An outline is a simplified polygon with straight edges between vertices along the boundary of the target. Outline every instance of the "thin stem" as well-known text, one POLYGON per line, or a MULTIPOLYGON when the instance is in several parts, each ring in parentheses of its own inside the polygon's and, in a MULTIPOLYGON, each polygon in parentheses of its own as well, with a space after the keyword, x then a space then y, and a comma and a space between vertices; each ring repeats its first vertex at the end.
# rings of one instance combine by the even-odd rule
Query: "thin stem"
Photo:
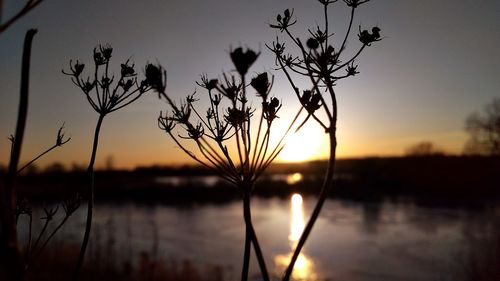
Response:
POLYGON ((250 202, 250 195, 246 192, 244 193, 243 204, 243 209, 245 224, 245 236, 244 253, 243 258, 242 275, 241 280, 243 281, 247 281, 248 279, 249 266, 251 249, 251 233, 249 225, 247 222, 247 217, 249 216, 250 202))
POLYGON ((258 242, 256 234, 252 224, 251 215, 251 208, 250 204, 251 192, 252 186, 243 183, 244 186, 242 186, 244 195, 243 202, 244 200, 244 218, 246 226, 246 237, 250 238, 253 245, 262 275, 264 281, 270 281, 269 276, 260 246, 258 242))
MULTIPOLYGON (((118 110, 134 102, 142 96, 144 92, 143 92, 141 93, 140 93, 136 96, 130 100, 123 104, 115 108, 110 109, 109 111, 110 113, 118 110)), ((118 102, 121 102, 125 99, 123 99, 118 102)), ((131 94, 126 97, 127 99, 131 94)), ((136 92, 135 90, 134 93, 136 92)))
POLYGON ((229 177, 233 177, 238 178, 237 176, 233 175, 232 170, 228 168, 226 163, 222 160, 222 162, 220 162, 220 160, 215 159, 213 155, 206 149, 200 141, 196 140, 197 145, 200 151, 206 160, 208 160, 219 173, 224 176, 229 177))
POLYGON ((94 136, 93 147, 92 152, 87 171, 90 181, 87 192, 88 198, 87 213, 86 226, 84 236, 81 247, 75 271, 73 276, 73 280, 76 281, 79 279, 80 272, 82 267, 87 247, 89 241, 92 222, 93 211, 94 205, 94 165, 97 152, 99 135, 102 123, 105 116, 104 114, 100 114, 96 126, 94 136))
POLYGON ((339 50, 339 56, 343 49, 344 49, 348 38, 351 30, 354 17, 355 9, 357 9, 353 6, 351 10, 350 20, 349 25, 347 30, 343 41, 340 49, 339 50))
POLYGON ((328 6, 326 3, 324 6, 324 10, 325 26, 325 33, 326 37, 325 42, 325 47, 328 47, 328 40, 329 36, 328 29, 329 31, 328 14, 328 6))
MULTIPOLYGON (((326 173, 324 182, 320 193, 318 201, 308 222, 303 231, 295 249, 290 262, 285 272, 282 281, 289 281, 295 264, 300 253, 319 215, 328 193, 332 185, 334 172, 336 152, 336 134, 335 127, 332 127, 329 133, 330 149, 330 157, 326 173)), ((332 126, 336 126, 333 123, 332 126)))
POLYGON ((94 88, 95 90, 98 103, 98 108, 101 109, 105 106, 104 105, 103 100, 101 103, 101 99, 99 93, 98 71, 99 66, 95 61, 95 70, 94 74, 95 86, 94 88))
MULTIPOLYGON (((212 169, 212 166, 209 165, 198 158, 191 152, 185 148, 173 134, 169 131, 168 133, 170 136, 179 147, 180 148, 189 156, 194 160, 196 161, 205 167, 209 169, 212 169)), ((235 184, 237 183, 231 177, 226 175, 223 173, 221 173, 220 176, 224 179, 230 183, 235 184)), ((219 171, 221 170, 216 170, 219 171)))
POLYGON ((262 128, 262 126, 264 118, 264 111, 262 110, 261 114, 258 128, 254 146, 255 147, 253 153, 251 164, 251 169, 254 170, 255 170, 256 162, 256 155, 259 145, 260 136, 262 128))
POLYGON ((23 49, 20 98, 16 130, 12 147, 11 156, 8 171, 5 180, 5 185, 0 184, 0 262, 0 271, 5 270, 7 277, 13 280, 22 280, 22 258, 19 251, 17 236, 17 232, 14 215, 16 200, 15 180, 17 172, 26 123, 28 108, 30 63, 32 42, 35 34, 37 33, 37 29, 29 29, 26 34, 23 49))
POLYGON ((29 229, 28 240, 28 244, 26 248, 25 256, 25 260, 27 260, 27 259, 30 254, 32 247, 32 214, 29 214, 29 229))
POLYGON ((49 224, 51 220, 47 219, 46 220, 43 227, 36 240, 32 247, 32 250, 35 251, 39 243, 49 224))
POLYGON ((42 2, 44 0, 37 0, 39 1, 31 0, 26 3, 26 4, 17 14, 2 24, 1 21, 2 5, 2 1, 0 1, 0 34, 2 33, 14 23, 25 15, 42 2))
POLYGON ((58 145, 56 144, 54 145, 43 152, 30 161, 22 167, 17 171, 18 174, 26 168, 28 167, 37 160, 42 157, 46 154, 50 152, 51 150, 55 149, 58 145))
POLYGON ((339 66, 335 68, 330 72, 333 73, 345 67, 355 60, 361 53, 367 45, 363 44, 363 45, 353 57, 346 62, 339 66))
MULTIPOLYGON (((264 150, 264 146, 265 146, 269 138, 270 133, 270 129, 269 126, 266 130, 266 133, 265 133, 259 148, 259 152, 258 152, 255 164, 255 169, 258 170, 265 156, 266 152, 267 151, 264 151, 264 155, 262 155, 262 152, 264 150), (262 159, 261 157, 262 156, 262 159)), ((257 147, 256 148, 257 150, 257 147)))
MULTIPOLYGON (((33 256, 33 258, 30 262, 33 260, 34 260, 42 253, 44 249, 55 234, 59 231, 61 227, 65 224, 69 217, 70 216, 66 215, 65 216, 63 219, 51 233, 42 245, 38 250, 33 256)), ((29 263, 26 265, 26 269, 29 265, 29 263)))
POLYGON ((249 227, 252 241, 254 248, 261 272, 264 281, 268 281, 270 280, 266 265, 260 245, 257 239, 257 236, 254 229, 252 224, 250 223, 249 227))

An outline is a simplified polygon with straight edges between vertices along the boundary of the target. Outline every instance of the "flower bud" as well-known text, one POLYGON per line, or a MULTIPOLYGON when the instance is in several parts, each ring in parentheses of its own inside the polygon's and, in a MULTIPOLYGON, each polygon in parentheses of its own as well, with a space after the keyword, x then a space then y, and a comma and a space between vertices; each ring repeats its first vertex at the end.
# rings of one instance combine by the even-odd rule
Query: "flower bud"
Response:
POLYGON ((240 75, 245 75, 251 66, 256 60, 259 55, 260 54, 253 52, 255 51, 248 49, 245 53, 241 47, 236 49, 230 53, 230 56, 236 68, 236 69, 240 75))
POLYGON ((314 50, 318 48, 319 46, 319 44, 317 40, 313 38, 309 38, 306 42, 307 47, 314 50))
POLYGON ((268 93, 270 85, 267 73, 265 72, 260 74, 256 77, 251 80, 251 85, 257 92, 259 96, 266 100, 267 98, 268 93))

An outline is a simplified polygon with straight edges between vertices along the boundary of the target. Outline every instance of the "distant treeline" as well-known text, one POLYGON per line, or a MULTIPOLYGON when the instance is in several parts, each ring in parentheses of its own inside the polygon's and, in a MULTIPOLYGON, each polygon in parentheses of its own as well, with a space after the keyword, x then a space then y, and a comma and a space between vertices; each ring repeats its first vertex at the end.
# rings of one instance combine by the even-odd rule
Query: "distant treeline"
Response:
MULTIPOLYGON (((330 196, 362 200, 380 200, 386 198, 410 198, 420 200, 443 202, 463 201, 480 203, 500 199, 500 157, 464 156, 437 156, 378 158, 346 159, 337 160, 335 184, 330 196)), ((101 200, 122 200, 155 201, 169 203, 184 203, 204 201, 213 202, 224 202, 239 198, 239 192, 221 180, 209 188, 199 177, 214 175, 202 167, 193 166, 177 167, 165 167, 155 166, 138 168, 132 171, 101 171, 96 173, 96 199, 101 200), (175 185, 158 181, 158 177, 169 177, 175 176, 187 179, 175 185)), ((269 169, 268 173, 256 186, 254 194, 258 196, 287 196, 294 192, 305 194, 318 194, 326 164, 325 160, 298 164, 275 164, 269 169), (302 173, 303 179, 295 184, 286 183, 285 177, 275 177, 284 174, 302 173)), ((87 177, 84 171, 74 171, 68 172, 55 170, 43 173, 28 173, 19 177, 20 195, 31 199, 44 201, 57 200, 77 191, 82 193, 86 185, 87 177)))

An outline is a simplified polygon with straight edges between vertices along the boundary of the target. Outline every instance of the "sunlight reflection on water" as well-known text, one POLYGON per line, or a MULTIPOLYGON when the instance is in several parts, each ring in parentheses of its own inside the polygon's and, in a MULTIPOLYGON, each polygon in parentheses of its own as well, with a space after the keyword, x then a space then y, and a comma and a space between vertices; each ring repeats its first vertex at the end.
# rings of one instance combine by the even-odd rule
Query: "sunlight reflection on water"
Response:
MULTIPOLYGON (((274 262, 278 268, 286 269, 290 261, 301 235, 305 225, 305 222, 303 208, 303 200, 300 194, 294 193, 290 200, 291 209, 290 226, 290 233, 288 237, 290 244, 290 252, 286 254, 279 254, 274 257, 274 262)), ((301 253, 298 257, 293 270, 292 278, 299 280, 317 280, 317 275, 314 269, 314 263, 311 258, 301 253)))
MULTIPOLYGON (((302 281, 330 280, 389 281, 412 280, 418 281, 439 280, 438 275, 448 272, 450 265, 466 239, 465 232, 483 231, 483 227, 492 221, 490 211, 467 211, 463 209, 431 208, 419 207, 408 203, 374 202, 356 202, 344 200, 327 200, 302 253, 299 257, 293 275, 294 279, 302 281)), ((223 268, 225 280, 236 280, 240 277, 245 228, 242 218, 242 204, 240 200, 221 204, 210 203, 187 205, 176 205, 160 204, 156 205, 97 203, 89 250, 89 260, 99 257, 110 257, 118 265, 147 253, 167 261, 189 261, 202 268, 206 265, 219 265, 223 268)), ((293 250, 316 201, 314 197, 303 197, 297 194, 284 200, 279 198, 252 198, 252 218, 271 274, 277 281, 288 264, 293 250)), ((80 244, 82 237, 82 231, 85 225, 85 208, 80 208, 56 236, 57 243, 49 244, 54 247, 62 242, 80 244)), ((250 266, 251 281, 262 277, 253 254, 250 266)), ((33 223, 33 233, 38 233, 44 220, 35 219, 33 223)), ((27 228, 20 228, 20 241, 27 241, 27 228)), ((25 225, 27 218, 23 216, 18 224, 25 225)), ((55 221, 61 220, 62 211, 55 216, 55 221)), ((500 218, 500 207, 494 215, 500 218)))

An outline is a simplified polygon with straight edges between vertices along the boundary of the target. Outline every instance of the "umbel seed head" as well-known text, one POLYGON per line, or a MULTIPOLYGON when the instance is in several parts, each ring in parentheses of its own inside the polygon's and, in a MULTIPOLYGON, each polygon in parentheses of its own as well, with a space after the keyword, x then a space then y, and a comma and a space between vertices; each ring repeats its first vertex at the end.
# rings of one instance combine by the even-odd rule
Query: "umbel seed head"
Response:
POLYGON ((248 49, 244 52, 242 48, 240 47, 230 52, 230 56, 232 61, 236 68, 237 72, 241 75, 245 75, 248 71, 248 70, 256 60, 258 58, 259 54, 250 49, 248 49))

